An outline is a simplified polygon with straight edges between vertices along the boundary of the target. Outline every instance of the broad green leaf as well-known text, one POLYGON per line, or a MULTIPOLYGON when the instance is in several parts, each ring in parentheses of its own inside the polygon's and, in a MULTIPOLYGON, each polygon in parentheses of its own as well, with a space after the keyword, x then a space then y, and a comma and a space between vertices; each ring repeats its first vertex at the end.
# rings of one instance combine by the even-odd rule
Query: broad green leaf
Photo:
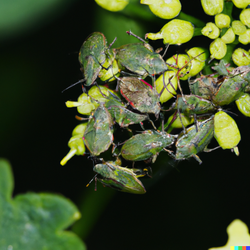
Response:
POLYGON ((6 249, 11 250, 66 250, 70 249, 79 250, 85 250, 86 248, 79 238, 74 233, 63 230, 68 227, 74 222, 80 218, 80 214, 74 204, 62 196, 51 194, 42 193, 38 194, 34 193, 30 193, 18 195, 14 198, 11 197, 13 189, 13 178, 10 165, 6 160, 0 158, 0 250, 6 249))

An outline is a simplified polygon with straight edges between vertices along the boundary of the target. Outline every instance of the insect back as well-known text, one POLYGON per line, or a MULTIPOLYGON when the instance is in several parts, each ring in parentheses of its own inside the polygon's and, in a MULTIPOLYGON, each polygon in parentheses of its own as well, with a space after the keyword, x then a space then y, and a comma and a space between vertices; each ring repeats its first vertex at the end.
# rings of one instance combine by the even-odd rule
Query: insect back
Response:
POLYGON ((146 193, 146 191, 143 185, 139 179, 137 178, 146 175, 146 174, 147 173, 143 174, 141 169, 131 169, 123 167, 117 165, 113 162, 106 162, 104 163, 95 165, 93 169, 98 174, 96 178, 100 182, 105 186, 107 186, 122 192, 125 192, 137 194, 142 194, 146 193))
POLYGON ((123 78, 119 78, 119 83, 120 91, 122 95, 129 103, 133 108, 143 113, 153 113, 157 117, 159 116, 160 110, 161 109, 159 96, 155 89, 149 84, 143 80, 139 78, 133 77, 121 77, 123 78))
POLYGON ((245 75, 243 71, 243 73, 239 74, 239 71, 237 67, 236 69, 232 71, 233 76, 230 75, 225 77, 225 78, 220 87, 214 96, 213 95, 212 102, 215 104, 220 106, 227 105, 234 101, 238 99, 244 94, 248 87, 250 83, 250 69, 247 70, 245 75))
POLYGON ((120 126, 121 128, 126 127, 132 124, 136 124, 140 123, 148 118, 147 115, 135 113, 127 109, 118 97, 115 97, 110 95, 109 98, 109 99, 105 104, 105 106, 108 110, 115 122, 117 122, 120 126))
POLYGON ((182 160, 187 159, 191 157, 193 157, 201 164, 202 162, 198 156, 197 155, 199 152, 206 151, 205 147, 206 148, 212 139, 214 135, 214 116, 211 116, 210 118, 198 124, 198 133, 196 130, 196 125, 191 126, 187 129, 187 133, 183 133, 183 132, 179 134, 176 144, 176 152, 175 159, 178 160, 182 160))
POLYGON ((107 109, 101 104, 95 111, 92 117, 88 122, 86 129, 84 133, 84 138, 85 144, 89 150, 92 155, 97 156, 108 149, 113 141, 113 128, 112 126, 113 122, 110 114, 107 109))
POLYGON ((169 134, 165 132, 161 132, 154 130, 146 130, 141 133, 134 136, 127 140, 124 144, 121 149, 121 154, 124 159, 131 161, 139 161, 146 160, 152 157, 152 161, 153 163, 156 159, 159 153, 165 148, 171 145, 175 142, 177 136, 169 134))
POLYGON ((148 75, 152 75, 159 74, 167 70, 168 68, 165 61, 163 59, 160 54, 156 53, 150 45, 146 43, 130 43, 132 44, 127 44, 115 49, 116 57, 118 63, 127 69, 141 76, 144 78, 148 75))
POLYGON ((98 76, 103 81, 114 79, 112 75, 116 75, 119 71, 118 65, 114 55, 113 51, 111 51, 107 45, 107 41, 105 37, 102 33, 98 32, 94 32, 85 40, 80 49, 79 54, 79 60, 86 82, 86 86, 92 85, 98 76))

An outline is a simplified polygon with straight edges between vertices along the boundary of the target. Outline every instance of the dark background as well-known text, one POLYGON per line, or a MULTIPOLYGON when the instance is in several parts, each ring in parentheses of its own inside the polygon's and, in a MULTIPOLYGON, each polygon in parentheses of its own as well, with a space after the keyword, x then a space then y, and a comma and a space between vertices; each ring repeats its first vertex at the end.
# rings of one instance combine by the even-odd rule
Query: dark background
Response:
MULTIPOLYGON (((234 117, 241 132, 242 139, 239 145, 240 157, 236 156, 228 150, 219 149, 213 152, 199 154, 204 164, 200 165, 194 160, 185 161, 173 166, 167 163, 166 153, 162 152, 153 167, 153 178, 142 180, 147 190, 146 195, 136 195, 116 192, 98 184, 98 192, 94 191, 93 182, 89 188, 85 187, 93 176, 92 161, 84 157, 75 156, 63 167, 58 163, 68 152, 67 142, 71 135, 71 131, 79 123, 74 118, 76 110, 66 108, 65 101, 77 99, 81 92, 81 87, 77 86, 61 94, 63 89, 82 78, 78 61, 78 50, 87 36, 94 31, 107 31, 108 41, 129 29, 133 30, 133 24, 125 21, 127 27, 121 23, 118 29, 114 22, 120 14, 107 12, 96 5, 94 1, 83 1, 73 1, 62 9, 51 13, 49 18, 45 15, 43 21, 19 32, 1 38, 0 53, 0 111, 1 115, 0 132, 0 154, 11 162, 15 180, 14 194, 30 191, 39 192, 51 192, 61 194, 72 200, 82 212, 82 218, 73 228, 83 239, 89 249, 174 249, 206 249, 227 244, 226 227, 237 217, 250 226, 249 207, 249 168, 248 157, 250 132, 248 128, 249 119, 240 114, 234 117)), ((211 42, 203 38, 195 38, 185 48, 172 46, 168 52, 168 57, 188 47, 197 46, 207 46, 211 42)), ((144 25, 140 32, 157 32, 167 21, 161 20, 156 24, 145 23, 135 18, 134 21, 144 25)), ((198 1, 196 9, 183 5, 183 11, 202 18, 205 22, 214 20, 211 16, 204 20, 204 15, 198 1)), ((134 41, 131 37, 126 40, 118 39, 116 46, 134 41)), ((238 113, 233 103, 230 108, 238 113)))

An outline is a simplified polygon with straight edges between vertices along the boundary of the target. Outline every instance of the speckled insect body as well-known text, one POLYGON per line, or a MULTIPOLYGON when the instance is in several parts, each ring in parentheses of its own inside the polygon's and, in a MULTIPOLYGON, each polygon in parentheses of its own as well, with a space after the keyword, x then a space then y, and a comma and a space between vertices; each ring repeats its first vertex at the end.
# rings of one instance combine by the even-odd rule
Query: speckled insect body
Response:
POLYGON ((193 95, 186 95, 182 96, 178 95, 177 98, 176 102, 173 104, 171 108, 174 109, 178 110, 178 112, 188 115, 198 115, 202 114, 211 113, 217 110, 218 109, 211 101, 204 99, 199 96, 193 95))
POLYGON ((102 105, 100 105, 95 111, 92 117, 88 122, 86 129, 84 133, 84 140, 85 144, 89 150, 92 155, 97 156, 101 153, 106 151, 109 148, 113 141, 113 130, 112 125, 113 123, 112 118, 110 114, 107 109, 102 105))
POLYGON ((157 118, 159 114, 161 109, 159 96, 155 89, 149 84, 143 80, 135 77, 124 77, 119 79, 119 81, 120 91, 122 95, 129 103, 133 108, 138 110, 143 113, 154 113, 157 118))
POLYGON ((250 72, 244 75, 245 76, 238 74, 240 75, 231 76, 227 76, 220 86, 218 90, 215 94, 212 99, 212 101, 215 105, 220 106, 227 105, 241 97, 248 90, 250 83, 250 72))
POLYGON ((121 149, 121 154, 124 159, 132 161, 139 161, 146 160, 152 157, 153 159, 153 163, 156 159, 158 154, 165 148, 171 145, 175 142, 176 138, 176 135, 172 135, 165 132, 161 132, 154 130, 147 130, 145 131, 144 131, 140 134, 135 135, 125 142, 121 149))
POLYGON ((85 40, 80 49, 79 54, 79 60, 81 67, 82 72, 83 70, 84 77, 86 81, 84 85, 89 86, 94 83, 99 74, 106 59, 106 52, 108 49, 107 45, 107 41, 105 37, 102 33, 98 32, 94 32, 85 40))
POLYGON ((93 169, 98 174, 96 178, 100 182, 105 186, 107 186, 122 192, 125 192, 137 194, 142 194, 146 193, 146 191, 143 185, 139 179, 137 178, 145 175, 147 175, 142 173, 142 170, 138 169, 131 169, 123 167, 117 165, 113 162, 106 162, 104 163, 95 165, 93 169))
POLYGON ((148 118, 147 115, 135 113, 129 110, 120 102, 114 99, 111 99, 105 103, 105 106, 108 110, 115 122, 117 122, 120 126, 121 127, 126 127, 133 124, 137 124, 140 123, 148 118))
POLYGON ((165 61, 163 59, 160 54, 154 52, 153 48, 148 44, 138 43, 130 43, 132 44, 127 44, 115 49, 116 54, 116 58, 119 64, 121 65, 132 72, 133 72, 144 77, 148 75, 152 75, 159 74, 167 70, 168 68, 165 61))
POLYGON ((176 143, 176 152, 175 159, 178 160, 182 160, 187 159, 191 157, 193 157, 201 164, 202 162, 198 156, 196 155, 200 152, 204 151, 212 139, 214 135, 214 116, 211 116, 210 118, 198 124, 198 133, 196 130, 196 126, 194 125, 188 128, 186 134, 184 133, 180 133, 176 143))

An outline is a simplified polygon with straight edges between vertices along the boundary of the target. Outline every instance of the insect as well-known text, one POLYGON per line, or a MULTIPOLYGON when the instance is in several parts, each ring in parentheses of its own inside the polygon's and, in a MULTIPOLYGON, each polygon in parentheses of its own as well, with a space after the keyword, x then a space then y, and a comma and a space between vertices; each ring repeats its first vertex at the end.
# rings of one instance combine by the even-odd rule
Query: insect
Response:
POLYGON ((93 169, 97 174, 95 178, 105 186, 107 186, 122 192, 125 192, 137 194, 142 194, 146 193, 146 191, 142 183, 138 178, 146 175, 145 171, 140 169, 131 169, 124 167, 122 167, 118 165, 113 162, 103 162, 105 163, 95 165, 93 169))
POLYGON ((84 140, 85 144, 89 150, 92 155, 97 156, 101 153, 106 151, 112 143, 113 141, 113 129, 112 125, 113 123, 112 118, 110 114, 107 109, 101 104, 95 111, 93 115, 89 120, 86 129, 84 133, 84 140))
MULTIPOLYGON (((178 95, 176 100, 172 105, 170 109, 175 109, 179 115, 180 119, 181 117, 180 115, 181 113, 187 116, 193 116, 196 123, 197 123, 196 115, 200 115, 210 113, 212 113, 218 109, 211 101, 202 98, 202 97, 195 95, 186 95, 182 96, 178 95)), ((180 120, 183 126, 184 131, 185 133, 185 129, 184 122, 183 123, 181 118, 180 120)), ((196 130, 198 133, 198 126, 196 126, 196 130)))
POLYGON ((250 83, 250 72, 249 72, 244 76, 239 74, 232 77, 231 76, 227 76, 221 84, 218 90, 212 98, 212 101, 215 105, 220 106, 227 105, 236 100, 240 97, 245 93, 246 89, 250 83))
POLYGON ((95 32, 91 34, 90 34, 86 40, 85 40, 80 49, 79 54, 79 61, 82 68, 82 69, 86 83, 87 86, 91 85, 96 79, 102 67, 101 65, 105 63, 106 57, 105 51, 108 49, 106 37, 101 33, 99 32, 95 32))
MULTIPOLYGON (((227 105, 236 100, 246 92, 250 90, 249 85, 250 87, 250 68, 245 66, 237 67, 225 76, 214 77, 210 76, 203 76, 199 78, 192 82, 190 80, 189 85, 190 89, 193 94, 198 95, 205 99, 209 100, 217 106, 222 106, 227 105)), ((219 71, 223 73, 225 71, 219 71)))
POLYGON ((144 78, 148 75, 152 76, 156 74, 159 74, 167 70, 168 68, 166 63, 163 59, 160 54, 156 53, 152 47, 147 43, 130 43, 132 44, 127 44, 115 49, 116 57, 118 63, 127 69, 141 76, 144 78))
POLYGON ((110 96, 108 101, 105 104, 105 106, 108 110, 111 115, 111 116, 120 126, 121 127, 126 127, 132 124, 135 124, 140 123, 145 120, 149 118, 148 117, 147 115, 135 113, 125 108, 125 107, 121 101, 117 98, 110 96))
POLYGON ((123 78, 119 78, 119 83, 120 91, 122 95, 129 103, 133 108, 138 110, 143 113, 151 113, 155 114, 156 117, 158 117, 161 109, 159 96, 155 89, 149 84, 143 80, 135 77, 121 77, 123 78))
POLYGON ((198 156, 197 154, 202 151, 209 152, 215 149, 207 149, 207 147, 214 135, 214 116, 211 116, 210 118, 198 124, 198 133, 196 130, 196 126, 194 125, 188 128, 186 133, 183 132, 179 134, 176 144, 176 152, 175 159, 178 160, 183 160, 192 157, 195 159, 201 164, 202 162, 198 156))
POLYGON ((171 155, 171 152, 165 148, 171 145, 175 142, 177 136, 176 135, 172 135, 165 132, 161 132, 154 130, 146 130, 141 133, 134 136, 127 140, 124 144, 121 149, 121 154, 124 159, 132 161, 139 161, 146 160, 152 157, 152 162, 156 162, 155 161, 159 153, 163 150, 168 151, 171 155))
POLYGON ((79 62, 81 66, 81 69, 84 75, 84 80, 81 80, 77 83, 86 81, 84 85, 88 86, 92 85, 98 77, 103 81, 110 81, 115 79, 113 75, 118 75, 120 70, 116 61, 114 51, 110 50, 110 46, 114 43, 115 39, 108 47, 106 38, 103 33, 98 32, 94 32, 88 36, 88 37, 84 42, 81 47, 79 53, 79 62))

